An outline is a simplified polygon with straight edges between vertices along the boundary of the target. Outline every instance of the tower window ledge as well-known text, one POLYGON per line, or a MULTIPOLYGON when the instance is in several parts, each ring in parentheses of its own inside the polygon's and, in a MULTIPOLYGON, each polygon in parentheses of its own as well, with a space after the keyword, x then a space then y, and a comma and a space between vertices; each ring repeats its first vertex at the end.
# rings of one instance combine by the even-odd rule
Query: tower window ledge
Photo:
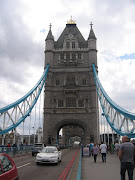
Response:
POLYGON ((65 84, 64 87, 66 89, 76 89, 78 86, 79 85, 73 84, 65 84))
POLYGON ((78 92, 78 90, 76 89, 64 89, 64 94, 77 94, 78 92))
POLYGON ((63 48, 55 48, 55 51, 60 52, 58 51, 63 51, 63 48))
POLYGON ((76 65, 84 62, 83 61, 82 59, 80 60, 76 59, 78 60, 58 60, 58 63, 68 65, 76 65))
POLYGON ((78 48, 78 50, 83 51, 87 51, 89 49, 87 48, 80 48, 82 47, 78 48))

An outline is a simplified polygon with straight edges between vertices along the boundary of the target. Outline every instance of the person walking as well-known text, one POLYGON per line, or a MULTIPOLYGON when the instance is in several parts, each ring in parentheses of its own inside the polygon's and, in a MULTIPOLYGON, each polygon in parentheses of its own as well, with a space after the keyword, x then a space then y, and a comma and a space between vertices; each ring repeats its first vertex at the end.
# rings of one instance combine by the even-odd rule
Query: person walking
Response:
POLYGON ((121 163, 120 172, 121 176, 121 180, 125 180, 125 173, 127 169, 129 180, 133 180, 133 176, 134 162, 135 149, 134 145, 130 142, 129 143, 129 138, 127 136, 123 136, 122 140, 122 144, 120 146, 119 154, 119 158, 121 163))
POLYGON ((113 154, 114 153, 114 149, 115 147, 113 143, 111 145, 111 153, 113 154))
POLYGON ((120 147, 117 141, 115 144, 115 149, 118 156, 119 148, 120 147))
POLYGON ((93 157, 93 149, 94 143, 92 142, 89 144, 90 148, 90 157, 92 155, 93 157))
POLYGON ((100 146, 100 148, 102 156, 102 162, 106 162, 106 155, 107 147, 105 143, 104 145, 103 141, 100 146))
POLYGON ((99 153, 99 149, 96 143, 94 143, 93 151, 94 161, 96 164, 97 156, 99 153))
POLYGON ((11 148, 10 142, 9 144, 8 142, 7 149, 7 154, 10 152, 11 148))
POLYGON ((13 149, 13 155, 15 156, 17 152, 17 146, 15 142, 12 147, 13 149))

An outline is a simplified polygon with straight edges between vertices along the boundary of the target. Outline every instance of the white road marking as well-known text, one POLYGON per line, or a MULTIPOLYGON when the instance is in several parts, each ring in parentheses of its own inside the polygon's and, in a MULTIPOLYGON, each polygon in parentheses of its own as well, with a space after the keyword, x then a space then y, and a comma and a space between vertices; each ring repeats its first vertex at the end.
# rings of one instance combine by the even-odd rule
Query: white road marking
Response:
POLYGON ((21 166, 17 167, 18 170, 20 168, 28 165, 32 163, 28 163, 26 164, 25 164, 21 166))

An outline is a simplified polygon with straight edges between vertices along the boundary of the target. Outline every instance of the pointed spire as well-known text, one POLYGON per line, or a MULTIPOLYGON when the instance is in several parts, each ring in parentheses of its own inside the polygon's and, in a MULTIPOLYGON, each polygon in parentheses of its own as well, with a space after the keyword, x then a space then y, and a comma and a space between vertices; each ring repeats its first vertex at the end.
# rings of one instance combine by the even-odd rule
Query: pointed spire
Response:
POLYGON ((91 39, 95 39, 96 41, 97 37, 96 39, 92 26, 93 25, 91 21, 90 27, 91 25, 91 27, 89 35, 88 40, 91 39))
POLYGON ((51 27, 52 26, 50 22, 50 26, 49 24, 50 27, 46 40, 54 40, 54 38, 52 34, 51 27))

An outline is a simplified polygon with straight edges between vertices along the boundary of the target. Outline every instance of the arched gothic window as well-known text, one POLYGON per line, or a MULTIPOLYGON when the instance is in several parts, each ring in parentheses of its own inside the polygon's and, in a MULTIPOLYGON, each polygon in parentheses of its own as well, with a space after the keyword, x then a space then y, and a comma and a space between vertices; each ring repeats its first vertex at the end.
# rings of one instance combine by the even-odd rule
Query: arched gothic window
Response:
POLYGON ((66 48, 69 49, 70 47, 70 42, 67 41, 66 44, 66 48))
POLYGON ((72 49, 75 49, 75 42, 72 42, 72 49))
POLYGON ((82 80, 82 85, 86 85, 86 79, 84 77, 82 80))
POLYGON ((67 97, 66 100, 66 107, 76 107, 76 98, 74 97, 67 97))
POLYGON ((75 60, 76 58, 76 54, 74 53, 72 53, 72 60, 75 60))
POLYGON ((59 99, 58 100, 58 107, 64 107, 64 103, 63 100, 59 99))
POLYGON ((78 107, 84 107, 84 99, 79 99, 78 102, 78 107))
POLYGON ((66 60, 70 60, 70 53, 66 53, 66 60))
POLYGON ((78 59, 81 60, 82 58, 82 56, 80 52, 78 55, 78 59))
POLYGON ((59 79, 56 79, 56 86, 60 85, 59 79))
POLYGON ((61 53, 60 56, 60 60, 64 60, 64 53, 61 53))
POLYGON ((73 76, 68 76, 66 79, 66 85, 76 85, 75 77, 73 76))

